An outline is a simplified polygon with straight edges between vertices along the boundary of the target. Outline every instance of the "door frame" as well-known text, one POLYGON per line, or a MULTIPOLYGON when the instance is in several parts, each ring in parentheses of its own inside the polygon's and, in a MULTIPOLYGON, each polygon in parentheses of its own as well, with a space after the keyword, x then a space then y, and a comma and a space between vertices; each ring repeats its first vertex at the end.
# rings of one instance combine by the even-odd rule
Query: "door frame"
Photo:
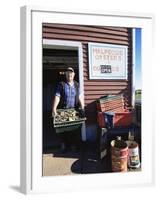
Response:
MULTIPOLYGON (((82 93, 82 98, 84 103, 84 86, 83 69, 83 55, 82 44, 81 42, 71 41, 61 40, 47 39, 43 39, 43 48, 50 48, 51 50, 51 46, 52 47, 60 49, 73 50, 77 50, 78 52, 78 65, 79 81, 80 89, 82 93)), ((86 127, 85 122, 82 127, 82 141, 86 141, 86 127)))
POLYGON ((132 30, 132 79, 131 77, 132 83, 132 90, 131 103, 134 108, 135 104, 135 89, 136 91, 135 82, 135 78, 136 74, 135 70, 136 66, 136 30, 134 27, 132 30))

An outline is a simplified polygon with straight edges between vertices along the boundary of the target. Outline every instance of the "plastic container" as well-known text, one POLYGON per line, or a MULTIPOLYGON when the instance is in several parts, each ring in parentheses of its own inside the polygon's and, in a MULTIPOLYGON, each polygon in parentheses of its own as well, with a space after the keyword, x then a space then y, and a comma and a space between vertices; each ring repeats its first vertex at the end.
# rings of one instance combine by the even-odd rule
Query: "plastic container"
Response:
MULTIPOLYGON (((71 121, 59 122, 61 121, 57 122, 56 123, 55 118, 53 118, 53 125, 55 129, 56 133, 63 133, 65 132, 74 131, 80 128, 81 128, 82 125, 86 119, 87 118, 80 118, 77 120, 71 121)), ((67 110, 75 110, 73 109, 60 109, 56 110, 61 112, 67 110)))
POLYGON ((139 148, 137 142, 133 141, 127 141, 128 149, 128 167, 133 169, 134 167, 135 169, 140 167, 140 163, 139 152, 139 148))

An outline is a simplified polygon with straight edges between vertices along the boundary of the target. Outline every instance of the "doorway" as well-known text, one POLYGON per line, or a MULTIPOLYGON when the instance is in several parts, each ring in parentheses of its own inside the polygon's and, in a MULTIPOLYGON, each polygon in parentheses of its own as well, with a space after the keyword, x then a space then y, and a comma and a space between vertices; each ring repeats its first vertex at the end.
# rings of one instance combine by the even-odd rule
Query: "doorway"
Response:
MULTIPOLYGON (((55 91, 58 83, 65 80, 65 71, 67 67, 71 67, 74 69, 75 73, 75 80, 79 83, 81 91, 83 91, 83 69, 82 52, 82 48, 80 43, 76 42, 59 41, 51 40, 45 40, 44 38, 43 43, 43 152, 50 148, 56 148, 59 144, 59 140, 57 136, 54 131, 52 121, 52 103, 55 91)), ((82 134, 82 139, 84 140, 86 138, 85 127, 84 125, 81 130, 82 134)))

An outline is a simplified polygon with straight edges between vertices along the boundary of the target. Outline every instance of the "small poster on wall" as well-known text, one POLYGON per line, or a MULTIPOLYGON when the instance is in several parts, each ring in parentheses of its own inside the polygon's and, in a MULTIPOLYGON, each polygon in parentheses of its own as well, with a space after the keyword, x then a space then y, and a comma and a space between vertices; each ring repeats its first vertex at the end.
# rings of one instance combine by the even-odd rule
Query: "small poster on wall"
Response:
POLYGON ((122 45, 118 45, 95 43, 90 43, 88 44, 89 52, 89 78, 92 79, 127 79, 127 46, 122 45))

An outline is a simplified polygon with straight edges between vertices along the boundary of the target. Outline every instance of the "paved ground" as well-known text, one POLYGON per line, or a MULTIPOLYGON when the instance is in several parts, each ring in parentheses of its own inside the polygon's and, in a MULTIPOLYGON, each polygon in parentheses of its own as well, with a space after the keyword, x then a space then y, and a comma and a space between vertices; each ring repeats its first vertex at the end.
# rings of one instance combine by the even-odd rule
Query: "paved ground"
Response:
MULTIPOLYGON (((88 147, 82 150, 85 150, 76 152, 69 150, 68 152, 64 153, 59 153, 59 149, 50 150, 44 154, 43 155, 43 176, 68 175, 98 173, 102 173, 111 172, 111 167, 110 152, 108 152, 107 156, 102 160, 98 159, 97 153, 94 147, 88 147)), ((132 169, 128 171, 140 171, 141 169, 132 170, 132 169)))
POLYGON ((75 174, 71 171, 71 167, 75 161, 76 162, 79 159, 77 158, 70 158, 54 157, 53 154, 45 154, 43 157, 43 176, 49 176, 58 175, 62 175, 75 174))
POLYGON ((83 148, 83 152, 81 148, 81 150, 76 152, 69 150, 68 152, 64 153, 59 153, 59 150, 50 150, 44 154, 43 155, 43 175, 46 176, 60 175, 79 174, 98 173, 106 172, 110 172, 111 170, 109 158, 108 156, 101 161, 99 158, 97 153, 95 147, 91 146, 92 147, 87 146, 87 148, 83 148))

